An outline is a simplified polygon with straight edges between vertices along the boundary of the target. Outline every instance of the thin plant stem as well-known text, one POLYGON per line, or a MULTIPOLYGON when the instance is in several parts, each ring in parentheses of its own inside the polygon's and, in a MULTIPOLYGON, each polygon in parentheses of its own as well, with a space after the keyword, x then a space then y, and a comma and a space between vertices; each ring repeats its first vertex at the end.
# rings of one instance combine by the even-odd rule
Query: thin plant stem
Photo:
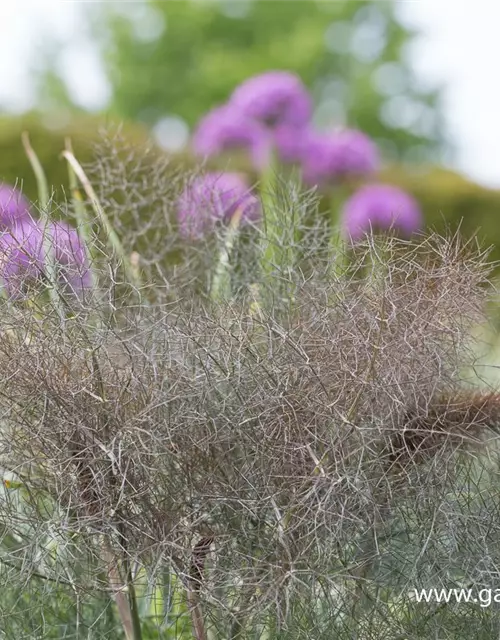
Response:
POLYGON ((192 621, 193 633, 195 640, 207 640, 207 635, 205 627, 200 603, 198 594, 192 590, 187 590, 187 599, 192 621))
POLYGON ((61 300, 57 285, 57 266, 54 254, 52 237, 50 235, 49 193, 48 184, 45 173, 36 153, 32 147, 27 132, 22 132, 22 141, 24 149, 33 170, 37 182, 39 203, 43 237, 44 270, 48 281, 48 288, 50 299, 62 322, 64 322, 66 316, 64 306, 61 300))
POLYGON ((195 640, 207 640, 208 638, 203 616, 199 594, 202 583, 206 557, 208 555, 210 547, 213 541, 213 536, 210 535, 203 538, 195 545, 192 555, 192 562, 190 570, 189 583, 187 586, 187 599, 191 617, 194 636, 195 640))
MULTIPOLYGON (((68 160, 68 178, 72 202, 76 216, 78 225, 78 229, 81 234, 88 252, 93 258, 93 238, 92 225, 87 214, 87 212, 78 183, 78 178, 71 163, 68 160)), ((69 153, 73 154, 72 144, 70 139, 66 138, 65 143, 66 149, 69 153)), ((92 269, 90 269, 92 280, 94 284, 95 275, 92 269)))
POLYGON ((264 234, 264 246, 262 252, 262 266, 264 273, 271 274, 276 266, 280 266, 282 253, 279 241, 280 237, 280 222, 275 200, 276 192, 276 178, 277 162, 274 154, 272 154, 270 162, 268 166, 261 176, 260 193, 263 212, 264 234))
POLYGON ((27 132, 23 132, 21 137, 24 149, 30 163, 36 179, 38 192, 39 203, 40 207, 43 211, 47 211, 50 198, 48 184, 43 168, 34 150, 31 145, 29 138, 29 134, 27 132))
MULTIPOLYGON (((297 222, 297 209, 288 205, 287 194, 280 190, 278 164, 275 155, 262 176, 260 189, 263 214, 263 227, 261 244, 259 248, 261 272, 266 285, 261 292, 261 296, 268 305, 272 305, 276 311, 278 303, 282 312, 291 313, 295 294, 294 276, 297 260, 297 256, 300 238, 300 228, 297 222)), ((289 189, 297 189, 298 185, 294 183, 289 189)))
POLYGON ((127 576, 126 581, 128 597, 128 603, 131 616, 133 632, 133 640, 142 640, 142 632, 139 608, 138 606, 131 566, 127 558, 125 561, 126 572, 127 576))
POLYGON ((231 285, 230 260, 234 245, 237 238, 244 206, 240 206, 233 215, 228 226, 223 245, 220 252, 218 261, 213 279, 210 296, 213 301, 221 301, 229 299, 231 295, 231 285))
POLYGON ((136 270, 133 267, 129 259, 117 234, 113 228, 99 200, 91 183, 80 164, 72 152, 66 150, 61 154, 68 162, 75 174, 78 178, 96 214, 99 221, 105 232, 110 245, 117 256, 121 259, 125 273, 130 283, 140 289, 141 283, 136 270))
POLYGON ((134 624, 132 609, 130 605, 130 593, 128 600, 124 590, 129 585, 124 585, 116 565, 116 558, 106 542, 103 546, 103 555, 107 568, 106 573, 107 573, 109 585, 116 603, 120 618, 127 640, 141 640, 140 625, 139 628, 139 635, 137 635, 136 624, 134 624))
POLYGON ((340 185, 335 187, 330 199, 330 230, 329 253, 329 267, 331 275, 336 278, 340 278, 344 275, 346 268, 346 246, 342 236, 340 221, 341 206, 345 196, 344 188, 340 185))

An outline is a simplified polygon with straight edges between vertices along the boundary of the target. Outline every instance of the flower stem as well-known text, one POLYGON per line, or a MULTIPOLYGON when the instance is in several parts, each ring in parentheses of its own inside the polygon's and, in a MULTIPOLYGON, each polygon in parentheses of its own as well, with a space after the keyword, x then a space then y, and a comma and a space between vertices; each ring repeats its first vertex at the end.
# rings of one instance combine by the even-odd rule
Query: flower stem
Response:
POLYGON ((106 234, 111 247, 122 262, 125 273, 129 282, 139 288, 141 284, 137 271, 133 267, 129 259, 117 234, 113 228, 88 178, 80 164, 72 152, 67 149, 61 154, 69 164, 80 182, 96 214, 98 219, 106 234))
POLYGON ((53 249, 53 241, 50 235, 49 193, 48 184, 45 173, 36 153, 32 147, 27 132, 22 132, 22 141, 24 149, 36 178, 38 190, 39 203, 43 237, 44 270, 48 281, 48 286, 49 296, 54 308, 63 322, 66 316, 63 302, 57 287, 57 266, 53 249))
POLYGON ((21 137, 24 149, 32 168, 36 178, 40 208, 44 211, 47 211, 50 197, 47 180, 42 166, 30 142, 28 132, 23 132, 21 137))
POLYGON ((280 219, 276 199, 276 160, 273 153, 269 165, 263 173, 261 179, 260 190, 263 213, 264 231, 264 244, 262 254, 262 266, 263 270, 267 275, 272 274, 275 268, 280 266, 282 254, 280 239, 280 219))
POLYGON ((331 223, 330 228, 329 257, 329 265, 331 275, 336 278, 342 277, 345 272, 346 266, 346 247, 342 235, 340 227, 340 217, 341 207, 345 196, 344 189, 340 186, 336 186, 330 199, 330 219, 331 223))
POLYGON ((106 541, 103 546, 103 557, 107 567, 107 573, 109 585, 115 600, 120 618, 127 640, 142 640, 142 633, 140 619, 138 613, 135 590, 127 567, 127 578, 124 585, 115 562, 117 558, 106 541), (128 599, 125 593, 125 588, 128 594, 128 599))
POLYGON ((224 242, 219 254, 219 258, 214 275, 210 292, 210 296, 213 301, 221 301, 229 299, 231 295, 230 259, 239 230, 239 226, 243 212, 243 206, 240 206, 233 215, 228 226, 224 242))
POLYGON ((213 540, 213 536, 209 535, 201 539, 194 547, 192 555, 192 563, 190 568, 189 583, 187 589, 187 598, 192 620, 193 633, 195 640, 208 640, 207 632, 204 621, 199 594, 204 577, 205 562, 213 540))
MULTIPOLYGON (((68 161, 68 178, 71 196, 78 224, 78 229, 82 236, 88 251, 92 256, 93 237, 92 224, 88 217, 86 208, 82 196, 81 192, 78 186, 78 178, 72 166, 68 161)), ((72 144, 70 139, 67 137, 65 141, 66 149, 69 153, 73 154, 72 144)))
POLYGON ((296 183, 280 184, 277 163, 274 159, 263 175, 261 185, 261 199, 263 211, 263 230, 259 256, 264 285, 259 295, 266 305, 272 305, 275 310, 279 307, 283 313, 290 313, 294 303, 296 290, 295 279, 298 256, 300 249, 300 219, 298 209, 296 205, 296 190, 300 188, 296 183))
POLYGON ((142 630, 139 610, 132 573, 129 561, 127 559, 126 563, 127 577, 126 581, 127 585, 128 599, 129 607, 132 621, 133 635, 133 640, 142 640, 142 630))

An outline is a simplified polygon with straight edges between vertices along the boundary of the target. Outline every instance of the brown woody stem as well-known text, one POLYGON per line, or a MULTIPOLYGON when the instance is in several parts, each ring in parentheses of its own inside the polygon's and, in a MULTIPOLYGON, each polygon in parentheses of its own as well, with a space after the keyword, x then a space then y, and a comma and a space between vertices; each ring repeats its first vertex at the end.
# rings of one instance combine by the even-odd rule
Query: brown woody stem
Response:
POLYGON ((208 536, 201 539, 195 546, 193 550, 192 559, 189 575, 189 585, 187 591, 187 599, 192 621, 193 631, 195 640, 207 640, 207 634, 204 622, 199 595, 199 593, 202 583, 206 557, 209 553, 210 547, 213 541, 213 536, 208 536))

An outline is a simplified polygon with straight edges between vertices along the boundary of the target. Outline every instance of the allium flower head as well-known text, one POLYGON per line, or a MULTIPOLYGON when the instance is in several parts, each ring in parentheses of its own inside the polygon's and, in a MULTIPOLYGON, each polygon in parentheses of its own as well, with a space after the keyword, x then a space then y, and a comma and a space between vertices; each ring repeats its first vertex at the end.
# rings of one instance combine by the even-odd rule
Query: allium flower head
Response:
POLYGON ((355 241, 361 238, 364 234, 372 229, 386 230, 393 229, 404 236, 408 236, 419 229, 422 222, 421 210, 414 198, 404 191, 394 186, 382 184, 370 184, 363 187, 351 196, 345 204, 342 214, 342 224, 345 235, 355 241))
POLYGON ((346 129, 322 135, 318 133, 309 136, 303 150, 303 175, 306 182, 311 185, 325 185, 334 183, 344 178, 370 175, 378 169, 379 163, 379 154, 376 146, 368 136, 360 131, 353 129, 346 129))
POLYGON ((245 116, 243 112, 228 105, 224 105, 209 112, 199 123, 193 137, 192 145, 195 153, 200 156, 207 157, 215 156, 231 149, 241 149, 248 152, 256 169, 262 169, 268 164, 270 155, 270 145, 271 141, 268 132, 260 123, 245 116))
POLYGON ((270 71, 249 78, 237 87, 233 93, 230 102, 248 117, 256 119, 268 126, 273 128, 278 125, 287 125, 293 127, 302 127, 310 120, 312 111, 312 99, 299 77, 292 73, 285 71, 270 71))
POLYGON ((199 238, 218 221, 228 222, 239 207, 242 212, 241 223, 257 221, 260 216, 260 209, 257 199, 251 193, 247 183, 242 176, 236 173, 208 173, 197 178, 187 187, 179 198, 177 211, 180 231, 182 235, 186 237, 199 238))
POLYGON ((11 227, 15 222, 29 218, 30 210, 29 203, 19 190, 12 186, 4 183, 0 183, 0 226, 5 229, 11 227))
POLYGON ((11 228, 0 235, 0 276, 9 296, 15 298, 20 297, 27 283, 41 278, 45 271, 46 263, 46 248, 44 241, 52 252, 61 282, 71 287, 74 291, 78 292, 91 284, 91 276, 86 249, 75 229, 62 222, 52 223, 45 229, 37 222, 29 219, 14 224, 11 228))
POLYGON ((301 161, 307 148, 308 141, 312 133, 309 126, 301 127, 291 127, 287 125, 279 125, 274 129, 273 134, 274 143, 280 160, 286 163, 295 163, 301 161))
POLYGON ((58 267, 61 280, 77 293, 83 289, 91 286, 92 278, 87 250, 76 229, 63 222, 56 222, 50 224, 48 231, 55 261, 58 267))
POLYGON ((34 280, 40 277, 43 271, 43 235, 38 224, 32 221, 19 221, 9 229, 0 234, 0 278, 9 296, 15 298, 20 296, 27 282, 34 280))

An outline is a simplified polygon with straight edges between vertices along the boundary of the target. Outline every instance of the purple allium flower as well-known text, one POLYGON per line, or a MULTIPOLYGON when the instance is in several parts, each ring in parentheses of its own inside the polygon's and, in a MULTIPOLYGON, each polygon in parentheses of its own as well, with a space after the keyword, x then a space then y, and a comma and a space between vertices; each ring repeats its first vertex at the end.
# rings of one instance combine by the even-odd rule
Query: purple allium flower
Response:
POLYGON ((81 239, 76 229, 63 222, 51 223, 48 230, 52 247, 54 258, 59 270, 60 279, 72 290, 77 293, 92 285, 92 277, 87 249, 84 243, 81 239))
POLYGON ((0 183, 0 226, 5 229, 10 227, 17 221, 29 218, 30 212, 30 207, 29 203, 19 190, 12 186, 4 183, 0 183))
POLYGON ((262 169, 268 164, 270 156, 270 145, 271 141, 268 132, 260 123, 247 117, 240 111, 229 105, 224 105, 210 111, 199 123, 193 137, 192 145, 196 154, 205 157, 215 156, 231 149, 242 149, 248 152, 256 169, 262 169))
POLYGON ((20 220, 8 230, 0 234, 0 277, 10 298, 19 298, 27 282, 39 279, 43 271, 43 237, 40 227, 34 222, 30 220, 24 221, 20 220))
POLYGON ((50 223, 44 235, 44 230, 40 223, 29 219, 15 223, 11 228, 0 235, 0 276, 9 296, 13 298, 20 297, 27 283, 41 278, 45 270, 46 256, 46 248, 44 244, 44 236, 53 253, 61 282, 67 285, 75 292, 80 292, 85 288, 91 285, 91 276, 86 249, 75 229, 62 222, 50 223))
POLYGON ((404 191, 394 186, 382 184, 368 184, 357 191, 345 203, 342 214, 342 223, 344 235, 355 241, 361 238, 364 234, 372 229, 388 230, 392 229, 407 237, 420 228, 422 221, 422 215, 418 204, 413 197, 404 191))
POLYGON ((281 124, 299 128, 308 123, 312 113, 312 100, 307 90, 298 76, 286 71, 269 71, 249 78, 236 88, 230 100, 230 104, 232 104, 246 116, 255 119, 272 128, 281 124))
POLYGON ((273 134, 274 143, 280 159, 286 163, 295 163, 301 161, 307 148, 308 141, 311 135, 311 130, 308 126, 300 128, 283 125, 279 125, 274 129, 273 134))
POLYGON ((379 156, 377 148, 373 141, 366 135, 360 131, 352 129, 345 129, 322 135, 318 133, 309 136, 303 151, 303 175, 305 182, 311 185, 328 185, 347 177, 354 177, 370 175, 378 169, 379 161, 379 156))
POLYGON ((252 195, 247 183, 241 175, 236 173, 208 173, 195 179, 184 191, 179 199, 177 207, 180 232, 184 237, 199 238, 218 221, 228 222, 240 206, 242 210, 242 222, 256 222, 260 217, 260 207, 256 197, 252 195))

